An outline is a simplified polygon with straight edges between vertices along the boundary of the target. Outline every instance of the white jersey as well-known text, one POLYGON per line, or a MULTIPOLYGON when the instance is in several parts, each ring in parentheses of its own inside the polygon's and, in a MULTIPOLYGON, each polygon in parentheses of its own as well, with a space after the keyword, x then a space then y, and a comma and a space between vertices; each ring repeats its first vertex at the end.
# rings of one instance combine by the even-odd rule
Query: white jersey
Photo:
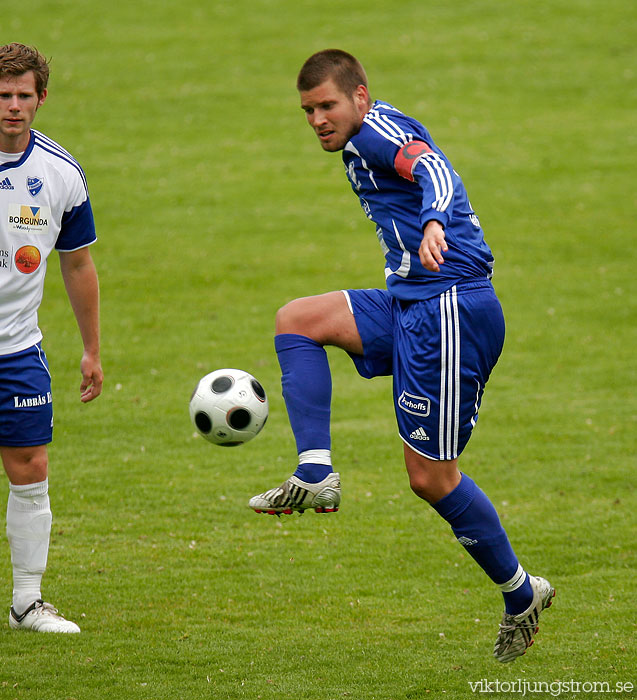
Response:
POLYGON ((96 239, 94 222, 84 173, 75 159, 59 145, 38 131, 32 130, 28 148, 15 160, 10 160, 10 154, 0 155, 0 355, 15 353, 30 347, 42 339, 37 313, 42 299, 47 259, 52 250, 72 251, 92 244, 96 239))

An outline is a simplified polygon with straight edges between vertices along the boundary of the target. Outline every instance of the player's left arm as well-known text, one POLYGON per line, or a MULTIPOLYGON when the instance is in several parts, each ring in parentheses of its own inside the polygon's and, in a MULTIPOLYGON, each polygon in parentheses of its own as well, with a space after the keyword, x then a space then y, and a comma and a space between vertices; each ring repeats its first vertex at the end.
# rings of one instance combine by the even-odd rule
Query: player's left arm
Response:
POLYGON ((86 403, 98 397, 102 391, 103 375, 100 357, 99 298, 99 285, 97 272, 88 245, 73 251, 59 251, 60 267, 66 289, 82 338, 84 350, 81 362, 82 381, 80 388, 82 402, 86 403))
POLYGON ((423 233, 423 237, 418 252, 421 263, 429 271, 438 272, 444 261, 443 253, 448 250, 444 229, 449 220, 449 210, 453 200, 454 190, 451 166, 441 154, 436 152, 426 141, 411 141, 399 148, 394 161, 394 168, 400 176, 419 185, 422 191, 422 207, 419 218, 423 233))
POLYGON ((448 248, 445 238, 444 228, 440 222, 434 219, 430 219, 426 224, 424 228, 422 240, 418 252, 420 260, 424 267, 429 271, 438 272, 440 269, 440 265, 444 263, 443 252, 447 252, 448 248))

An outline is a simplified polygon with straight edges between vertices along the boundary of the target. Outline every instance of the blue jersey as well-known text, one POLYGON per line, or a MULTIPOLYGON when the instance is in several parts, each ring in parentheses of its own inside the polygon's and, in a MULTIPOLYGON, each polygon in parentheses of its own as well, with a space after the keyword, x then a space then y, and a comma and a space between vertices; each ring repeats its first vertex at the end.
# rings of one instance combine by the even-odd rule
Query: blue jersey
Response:
POLYGON ((405 300, 423 300, 441 294, 459 282, 491 278, 494 257, 485 241, 479 221, 469 202, 467 194, 461 179, 423 125, 386 103, 377 100, 365 116, 360 130, 343 148, 343 158, 348 178, 368 218, 376 224, 377 235, 386 258, 385 276, 388 291, 397 298, 405 300), (443 225, 448 248, 439 272, 427 271, 419 260, 418 252, 426 223, 435 219, 443 225))

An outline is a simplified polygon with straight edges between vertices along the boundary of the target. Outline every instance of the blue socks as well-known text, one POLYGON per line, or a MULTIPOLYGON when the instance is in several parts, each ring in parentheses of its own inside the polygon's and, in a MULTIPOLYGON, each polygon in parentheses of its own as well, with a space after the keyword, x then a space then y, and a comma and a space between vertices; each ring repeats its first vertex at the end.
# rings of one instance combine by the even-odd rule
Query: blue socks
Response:
POLYGON ((294 334, 280 334, 275 337, 275 347, 282 373, 282 390, 292 430, 296 441, 299 463, 295 476, 309 483, 321 482, 332 470, 330 452, 331 447, 330 424, 332 388, 331 375, 326 352, 320 344, 305 336, 294 334))
POLYGON ((528 575, 519 564, 493 505, 481 489, 467 475, 463 474, 461 480, 455 489, 432 506, 449 523, 457 539, 485 572, 503 592, 506 612, 513 614, 518 614, 526 610, 531 603, 533 595, 528 575))
POLYGON ((293 475, 308 483, 317 483, 323 480, 333 471, 331 463, 331 455, 329 450, 307 450, 299 454, 299 464, 293 475))

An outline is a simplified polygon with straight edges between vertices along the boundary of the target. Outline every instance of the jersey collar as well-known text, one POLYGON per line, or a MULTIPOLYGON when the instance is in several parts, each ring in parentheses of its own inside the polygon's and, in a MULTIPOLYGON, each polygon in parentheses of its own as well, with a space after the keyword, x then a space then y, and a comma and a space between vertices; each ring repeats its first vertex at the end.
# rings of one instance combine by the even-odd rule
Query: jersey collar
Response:
POLYGON ((30 130, 30 135, 29 142, 25 150, 20 158, 16 161, 8 162, 0 165, 0 172, 21 166, 27 159, 31 153, 33 149, 35 140, 35 135, 33 131, 34 130, 30 130))

